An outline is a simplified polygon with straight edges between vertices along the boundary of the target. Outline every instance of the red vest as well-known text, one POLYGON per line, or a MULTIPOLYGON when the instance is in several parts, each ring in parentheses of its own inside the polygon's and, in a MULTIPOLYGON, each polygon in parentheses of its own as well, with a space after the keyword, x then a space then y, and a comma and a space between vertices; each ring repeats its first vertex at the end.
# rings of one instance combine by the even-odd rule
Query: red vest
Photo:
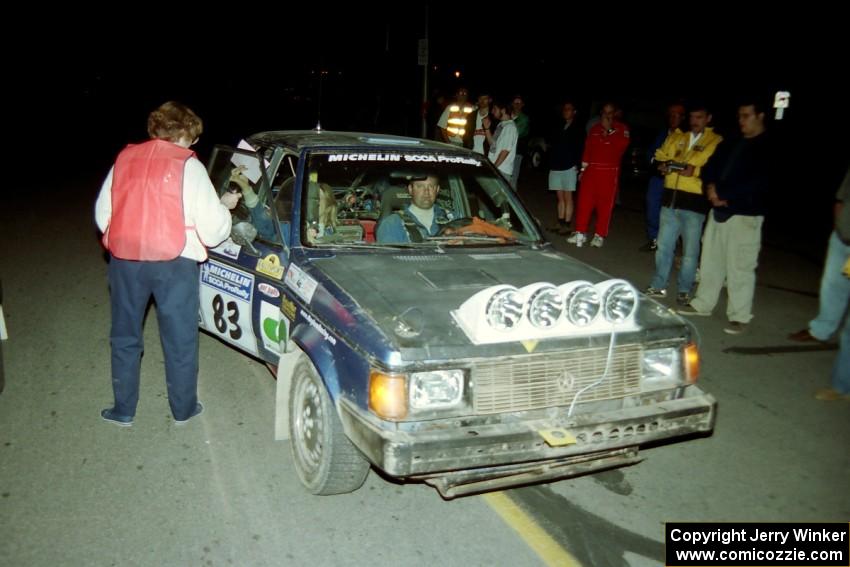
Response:
POLYGON ((110 222, 103 236, 103 244, 114 257, 128 260, 145 261, 163 261, 177 258, 185 246, 186 238, 183 205, 183 178, 185 163, 195 152, 164 140, 155 139, 138 145, 129 145, 119 154, 114 167, 111 191, 112 209, 110 222))

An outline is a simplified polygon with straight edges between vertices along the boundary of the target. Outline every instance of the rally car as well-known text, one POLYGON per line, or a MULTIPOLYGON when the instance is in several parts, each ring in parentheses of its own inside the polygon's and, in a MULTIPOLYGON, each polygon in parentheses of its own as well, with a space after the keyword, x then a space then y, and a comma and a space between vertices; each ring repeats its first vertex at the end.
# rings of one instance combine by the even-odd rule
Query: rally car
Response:
POLYGON ((553 248, 505 180, 484 156, 438 142, 382 135, 313 130, 266 132, 251 136, 235 148, 216 146, 209 164, 210 177, 219 192, 242 191, 230 238, 212 251, 200 274, 201 328, 266 363, 277 374, 275 438, 289 439, 295 468, 304 486, 314 494, 346 493, 361 487, 372 465, 397 479, 430 483, 446 498, 516 485, 562 478, 638 462, 640 445, 713 430, 716 401, 696 385, 700 357, 688 324, 669 310, 638 293, 629 282, 609 276, 553 248), (427 179, 435 188, 439 231, 417 231, 410 218, 413 184, 427 179), (383 222, 403 223, 411 238, 388 241, 380 236, 383 222))

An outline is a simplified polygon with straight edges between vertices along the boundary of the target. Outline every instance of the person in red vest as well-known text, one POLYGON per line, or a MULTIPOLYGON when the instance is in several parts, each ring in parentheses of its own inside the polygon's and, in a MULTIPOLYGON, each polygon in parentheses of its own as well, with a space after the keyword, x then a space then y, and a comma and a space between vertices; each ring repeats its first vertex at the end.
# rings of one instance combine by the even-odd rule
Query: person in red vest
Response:
POLYGON ((594 247, 602 247, 607 236, 617 190, 621 158, 630 142, 628 126, 616 120, 616 107, 609 102, 602 107, 600 121, 591 127, 587 136, 582 160, 576 220, 576 230, 566 241, 580 247, 586 242, 591 215, 595 209, 597 217, 594 237, 589 244, 594 247))
POLYGON ((102 243, 109 253, 108 277, 111 300, 112 322, 110 336, 114 405, 100 412, 103 419, 121 426, 132 426, 139 397, 140 363, 143 350, 143 318, 150 296, 154 296, 165 361, 169 404, 176 423, 184 423, 204 410, 197 394, 198 361, 199 263, 207 259, 206 247, 215 246, 227 238, 231 229, 231 210, 238 204, 239 194, 227 192, 219 199, 203 165, 189 148, 196 142, 203 129, 202 121, 191 109, 177 102, 167 102, 149 114, 147 128, 151 140, 140 144, 131 144, 121 151, 102 186, 95 205, 96 222, 103 234, 102 243))

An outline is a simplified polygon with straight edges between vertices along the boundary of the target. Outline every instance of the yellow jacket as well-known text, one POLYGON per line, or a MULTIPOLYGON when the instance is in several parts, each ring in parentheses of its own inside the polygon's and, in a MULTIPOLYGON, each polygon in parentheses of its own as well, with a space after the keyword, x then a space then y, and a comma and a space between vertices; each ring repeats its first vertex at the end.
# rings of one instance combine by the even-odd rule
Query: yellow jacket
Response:
POLYGON ((670 172, 665 176, 664 187, 670 189, 675 189, 691 193, 702 194, 701 169, 708 161, 723 138, 714 132, 712 128, 706 127, 701 137, 689 151, 690 131, 683 132, 676 130, 669 135, 655 154, 655 161, 660 162, 671 161, 695 166, 693 175, 689 177, 682 176, 677 172, 670 172))

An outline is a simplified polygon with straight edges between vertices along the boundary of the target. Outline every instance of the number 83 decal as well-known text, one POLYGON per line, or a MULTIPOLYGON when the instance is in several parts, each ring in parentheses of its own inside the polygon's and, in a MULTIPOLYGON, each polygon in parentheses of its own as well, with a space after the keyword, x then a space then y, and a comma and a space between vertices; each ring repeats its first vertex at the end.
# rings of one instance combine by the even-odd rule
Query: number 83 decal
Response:
POLYGON ((220 294, 216 294, 213 298, 212 302, 214 323, 217 330, 224 335, 226 331, 233 340, 239 340, 242 335, 242 331, 238 323, 239 319, 239 313, 237 301, 228 301, 226 305, 224 300, 220 294))

